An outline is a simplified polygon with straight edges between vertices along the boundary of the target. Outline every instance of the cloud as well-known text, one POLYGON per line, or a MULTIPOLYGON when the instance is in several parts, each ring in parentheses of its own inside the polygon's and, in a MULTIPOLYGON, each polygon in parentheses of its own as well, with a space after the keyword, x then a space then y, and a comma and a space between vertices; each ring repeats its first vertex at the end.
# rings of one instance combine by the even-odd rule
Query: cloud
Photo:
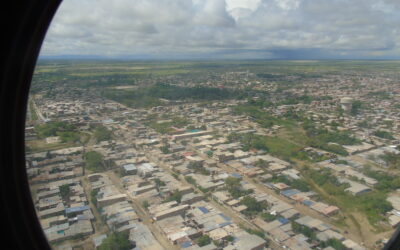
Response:
POLYGON ((133 56, 144 55, 156 58, 172 57, 179 58, 219 57, 224 58, 256 58, 297 57, 301 55, 305 57, 326 56, 334 58, 341 56, 363 58, 400 57, 400 26, 400 3, 396 0, 186 0, 69 0, 62 3, 50 27, 41 52, 43 56, 72 54, 77 55, 133 56))
POLYGON ((299 7, 301 0, 275 0, 275 2, 280 8, 284 10, 288 10, 297 9, 299 7))

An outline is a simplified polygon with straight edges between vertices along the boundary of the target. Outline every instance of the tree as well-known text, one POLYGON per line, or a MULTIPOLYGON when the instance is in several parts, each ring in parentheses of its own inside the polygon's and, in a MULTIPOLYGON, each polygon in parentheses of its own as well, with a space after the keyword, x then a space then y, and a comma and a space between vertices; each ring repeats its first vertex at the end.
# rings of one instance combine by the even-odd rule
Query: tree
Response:
POLYGON ((166 186, 165 182, 161 181, 159 178, 155 178, 154 180, 156 185, 157 191, 160 187, 165 186, 166 186))
POLYGON ((247 228, 249 229, 245 229, 248 233, 256 235, 264 239, 266 239, 264 231, 260 230, 253 229, 247 228))
POLYGON ((93 171, 100 171, 104 170, 103 157, 101 154, 95 151, 90 151, 85 154, 86 166, 89 169, 93 171))
POLYGON ((261 168, 265 168, 269 165, 268 162, 264 161, 266 160, 260 159, 255 163, 256 166, 261 168))
POLYGON ((168 202, 173 201, 177 201, 175 202, 179 203, 181 202, 182 194, 179 190, 176 190, 164 201, 168 202))
POLYGON ((311 229, 296 222, 292 221, 292 228, 294 232, 302 234, 313 240, 317 239, 316 238, 316 234, 313 229, 311 229))
POLYGON ((254 192, 252 189, 248 189, 248 190, 243 189, 240 183, 241 180, 237 178, 233 177, 229 177, 225 179, 225 183, 227 190, 233 198, 238 198, 251 193, 254 192))
POLYGON ((70 188, 68 184, 65 184, 59 187, 60 193, 62 198, 65 199, 68 197, 69 197, 70 193, 70 188))
POLYGON ((191 169, 192 169, 197 173, 199 173, 203 175, 208 175, 211 173, 204 167, 202 162, 191 162, 188 164, 188 168, 191 169))
POLYGON ((227 241, 230 242, 234 241, 235 238, 231 235, 228 235, 226 238, 227 241))
POLYGON ((56 136, 58 132, 75 131, 76 129, 77 128, 73 125, 65 122, 49 122, 44 124, 35 126, 35 129, 37 133, 40 138, 43 138, 51 136, 56 136))
POLYGON ((276 219, 278 217, 269 213, 264 213, 262 214, 261 215, 262 219, 268 222, 270 222, 276 219))
POLYGON ((142 206, 146 209, 150 206, 149 202, 146 200, 145 199, 142 203, 142 206))
POLYGON ((374 134, 376 136, 384 139, 388 139, 392 140, 395 139, 391 133, 386 131, 378 130, 379 131, 375 131, 374 134))
POLYGON ((190 176, 185 176, 185 180, 189 183, 193 185, 196 185, 196 181, 190 176))
POLYGON ((161 145, 160 149, 163 154, 167 154, 171 153, 171 152, 168 147, 169 146, 164 146, 166 145, 162 146, 161 145))
POLYGON ((394 168, 400 168, 400 154, 398 154, 390 152, 385 152, 384 154, 379 156, 387 165, 388 166, 394 168))
POLYGON ((242 181, 238 178, 233 177, 229 177, 225 179, 225 184, 229 190, 230 189, 231 189, 235 187, 240 186, 240 181, 242 181))
POLYGON ((80 133, 73 131, 66 131, 64 132, 57 132, 57 135, 60 136, 61 142, 78 142, 80 139, 80 133))
POLYGON ((129 237, 128 233, 122 232, 113 232, 105 239, 104 239, 102 243, 99 247, 99 250, 129 250, 133 247, 130 241, 129 242, 129 237))
POLYGON ((250 196, 246 196, 241 200, 241 204, 245 205, 247 207, 246 212, 251 215, 254 214, 258 213, 263 211, 264 207, 264 205, 260 202, 257 201, 254 197, 250 196))
POLYGON ((97 198, 98 190, 92 190, 90 193, 91 201, 96 207, 97 205, 97 198))
POLYGON ((94 132, 94 136, 98 142, 103 141, 107 141, 112 139, 112 132, 105 127, 105 126, 100 125, 96 127, 94 132))
POLYGON ((345 245, 339 240, 334 238, 331 238, 326 241, 321 243, 321 247, 329 247, 329 246, 335 249, 336 250, 345 250, 347 249, 345 245))
POLYGON ((211 243, 211 239, 208 235, 204 235, 200 237, 199 237, 197 241, 197 244, 201 247, 207 245, 211 243))
POLYGON ((356 100, 352 102, 352 106, 350 112, 350 114, 354 116, 359 114, 361 109, 362 109, 363 105, 362 101, 356 100))

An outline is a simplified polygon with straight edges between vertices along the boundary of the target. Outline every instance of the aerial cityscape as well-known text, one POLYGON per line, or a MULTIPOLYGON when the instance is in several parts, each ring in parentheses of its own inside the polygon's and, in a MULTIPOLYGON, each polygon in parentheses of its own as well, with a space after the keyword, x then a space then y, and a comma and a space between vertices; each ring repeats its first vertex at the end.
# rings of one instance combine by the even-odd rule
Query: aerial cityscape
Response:
POLYGON ((390 238, 400 223, 400 62, 387 60, 173 60, 89 60, 43 59, 38 61, 32 82, 26 120, 26 165, 32 196, 43 230, 53 249, 177 249, 198 250, 315 249, 381 249, 390 238))

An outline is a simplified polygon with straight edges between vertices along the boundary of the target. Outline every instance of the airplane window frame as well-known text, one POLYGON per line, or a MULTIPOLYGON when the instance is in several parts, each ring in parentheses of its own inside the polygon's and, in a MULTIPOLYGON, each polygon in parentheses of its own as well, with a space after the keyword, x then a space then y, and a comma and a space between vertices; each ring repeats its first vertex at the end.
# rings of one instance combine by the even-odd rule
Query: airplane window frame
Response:
MULTIPOLYGON (((62 0, 43 0, 41 1, 15 1, 12 7, 7 11, 12 17, 7 20, 9 24, 3 34, 6 44, 2 47, 1 70, 0 115, 2 119, 0 125, 2 148, 0 156, 2 166, 0 171, 1 199, 3 211, 4 227, 7 231, 3 238, 12 245, 12 249, 51 249, 45 237, 36 214, 30 192, 28 180, 25 168, 25 143, 24 139, 25 119, 29 89, 39 52, 47 30, 54 15, 62 0)), ((399 229, 398 228, 384 249, 400 249, 399 229)))
POLYGON ((6 23, 3 27, 3 41, 0 74, 1 72, 0 109, 0 115, 2 119, 0 125, 2 148, 0 156, 1 162, 0 178, 3 225, 5 232, 2 236, 4 246, 8 246, 12 249, 51 249, 43 232, 34 208, 25 167, 25 144, 24 140, 25 120, 30 83, 42 43, 50 23, 62 0, 43 0, 41 1, 14 1, 10 4, 3 4, 3 10, 9 14, 5 16, 6 23))

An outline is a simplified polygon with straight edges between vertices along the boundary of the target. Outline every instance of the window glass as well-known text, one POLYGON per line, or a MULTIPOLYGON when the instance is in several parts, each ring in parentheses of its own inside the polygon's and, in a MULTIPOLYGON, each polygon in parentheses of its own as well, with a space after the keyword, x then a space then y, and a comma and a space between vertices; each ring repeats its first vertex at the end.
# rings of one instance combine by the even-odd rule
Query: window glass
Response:
POLYGON ((54 249, 378 249, 387 242, 400 222, 400 130, 399 37, 400 6, 397 1, 255 0, 176 0, 119 0, 69 0, 62 4, 50 27, 39 58, 32 83, 26 122, 26 167, 38 217, 48 240, 54 249))

